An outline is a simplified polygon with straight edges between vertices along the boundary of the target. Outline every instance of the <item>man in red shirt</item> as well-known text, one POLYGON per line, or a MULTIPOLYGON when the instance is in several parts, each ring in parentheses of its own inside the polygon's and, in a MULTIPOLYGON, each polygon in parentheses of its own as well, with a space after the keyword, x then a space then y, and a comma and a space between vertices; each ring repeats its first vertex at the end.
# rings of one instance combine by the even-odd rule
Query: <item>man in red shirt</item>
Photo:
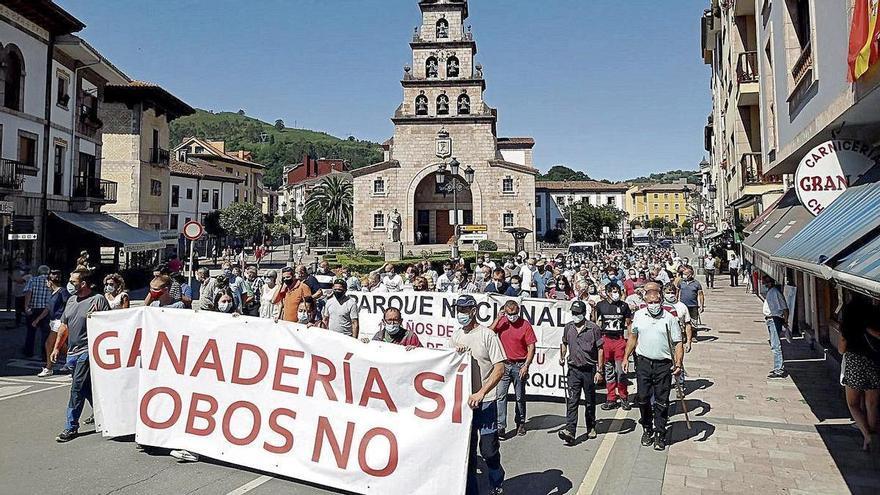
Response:
POLYGON ((498 334, 504 351, 507 358, 504 375, 498 385, 497 395, 498 425, 499 438, 503 440, 509 438, 505 433, 507 418, 507 394, 510 384, 513 383, 515 398, 515 422, 517 426, 515 435, 521 436, 526 434, 525 424, 526 420, 526 406, 525 389, 529 368, 533 360, 535 352, 536 337, 532 325, 521 315, 519 303, 511 299, 504 305, 503 309, 496 320, 490 328, 498 334))

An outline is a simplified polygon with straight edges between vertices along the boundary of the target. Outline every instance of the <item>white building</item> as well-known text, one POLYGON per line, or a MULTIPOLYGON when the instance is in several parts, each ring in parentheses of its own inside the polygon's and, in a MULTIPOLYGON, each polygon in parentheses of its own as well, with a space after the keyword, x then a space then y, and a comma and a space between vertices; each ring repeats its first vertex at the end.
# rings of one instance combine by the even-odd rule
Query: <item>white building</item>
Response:
POLYGON ((538 236, 542 237, 550 230, 561 230, 565 229, 567 221, 563 212, 566 205, 581 202, 585 202, 594 206, 612 206, 625 212, 626 193, 629 187, 627 184, 612 184, 596 181, 536 181, 535 186, 535 230, 538 236))
POLYGON ((244 179, 225 172, 214 167, 202 160, 189 158, 185 163, 172 157, 169 164, 171 178, 170 183, 169 229, 178 232, 182 232, 183 226, 192 219, 204 224, 207 213, 225 208, 234 202, 235 190, 236 185, 242 183, 244 179))

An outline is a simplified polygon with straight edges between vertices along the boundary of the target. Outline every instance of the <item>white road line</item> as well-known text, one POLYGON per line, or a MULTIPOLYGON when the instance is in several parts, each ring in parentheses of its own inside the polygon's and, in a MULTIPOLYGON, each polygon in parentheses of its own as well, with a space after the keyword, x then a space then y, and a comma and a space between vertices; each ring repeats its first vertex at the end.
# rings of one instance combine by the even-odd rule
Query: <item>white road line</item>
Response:
MULTIPOLYGON (((607 461, 618 436, 617 431, 611 431, 606 434, 593 459, 582 483, 575 494, 579 495, 591 495, 594 491, 607 461)), ((618 409, 610 426, 609 429, 616 428, 627 415, 627 411, 622 409, 618 409)))
MULTIPOLYGON (((57 384, 60 380, 56 380, 52 381, 37 379, 38 378, 30 379, 25 379, 4 377, 0 377, 0 382, 18 383, 33 384, 31 385, 40 384, 47 384, 52 385, 57 384)), ((70 376, 62 375, 58 377, 67 377, 68 381, 70 376)))
POLYGON ((228 493, 227 495, 243 495, 275 478, 269 476, 263 475, 228 493))
POLYGON ((0 401, 16 398, 38 393, 52 390, 60 388, 69 386, 69 384, 65 384, 57 385, 40 389, 22 393, 16 395, 12 395, 3 397, 0 397, 0 401))

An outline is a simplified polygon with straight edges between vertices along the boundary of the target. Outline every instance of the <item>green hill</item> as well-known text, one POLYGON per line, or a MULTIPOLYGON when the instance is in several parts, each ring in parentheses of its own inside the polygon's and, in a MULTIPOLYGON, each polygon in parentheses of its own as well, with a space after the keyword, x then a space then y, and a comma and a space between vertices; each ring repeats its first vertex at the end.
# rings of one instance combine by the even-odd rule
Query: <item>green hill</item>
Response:
POLYGON ((186 137, 192 136, 214 140, 225 140, 227 150, 246 150, 252 152, 255 161, 266 166, 267 170, 264 181, 267 186, 274 187, 280 185, 280 178, 284 165, 300 163, 305 153, 318 158, 331 158, 348 160, 353 169, 382 161, 382 150, 379 144, 368 141, 358 140, 352 136, 347 139, 341 139, 325 133, 302 129, 294 129, 284 128, 282 123, 278 122, 273 125, 245 115, 243 113, 225 112, 215 113, 199 110, 195 114, 175 120, 171 125, 171 142, 174 147, 186 137))
POLYGON ((700 180, 697 171, 687 170, 675 170, 664 172, 651 174, 645 178, 644 176, 624 181, 635 184, 652 183, 673 183, 680 179, 687 179, 687 182, 691 184, 700 184, 700 180))

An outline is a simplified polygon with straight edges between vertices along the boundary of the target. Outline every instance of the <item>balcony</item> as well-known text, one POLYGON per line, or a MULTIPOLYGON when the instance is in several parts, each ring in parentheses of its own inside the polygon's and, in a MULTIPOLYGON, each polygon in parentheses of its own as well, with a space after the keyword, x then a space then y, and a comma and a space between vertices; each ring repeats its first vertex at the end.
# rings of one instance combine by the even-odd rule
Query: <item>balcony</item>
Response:
POLYGON ((740 162, 740 167, 742 175, 742 180, 743 186, 752 185, 775 184, 781 184, 782 180, 781 176, 764 175, 763 170, 762 156, 761 153, 749 152, 742 155, 740 162))
POLYGON ((21 167, 28 167, 25 163, 13 160, 3 159, 0 162, 0 189, 5 190, 19 191, 22 190, 24 179, 19 169, 21 167))
POLYGON ((149 163, 162 165, 169 166, 170 155, 169 151, 161 148, 150 148, 149 159, 149 163))
POLYGON ((117 183, 95 177, 85 176, 75 176, 73 179, 73 185, 72 198, 87 200, 94 203, 109 204, 116 203, 117 199, 117 183))
POLYGON ((802 49, 801 54, 798 59, 792 67, 791 72, 794 90, 793 93, 797 92, 797 91, 805 80, 811 80, 806 76, 812 73, 813 63, 813 57, 811 45, 811 41, 807 43, 802 49))
POLYGON ((738 58, 736 71, 738 84, 737 88, 737 100, 738 106, 750 106, 759 104, 759 65, 757 51, 748 51, 739 54, 738 58))

